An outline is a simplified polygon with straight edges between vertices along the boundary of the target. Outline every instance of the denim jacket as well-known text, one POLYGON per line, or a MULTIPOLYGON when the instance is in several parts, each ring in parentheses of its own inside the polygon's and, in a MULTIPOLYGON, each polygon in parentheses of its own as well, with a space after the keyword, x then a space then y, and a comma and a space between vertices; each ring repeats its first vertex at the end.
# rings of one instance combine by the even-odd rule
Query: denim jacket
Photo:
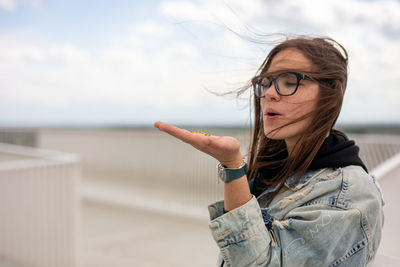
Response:
MULTIPOLYGON (((220 251, 217 266, 297 266, 365 266, 372 261, 377 251, 381 237, 381 232, 384 220, 383 209, 384 202, 380 188, 374 176, 369 175, 360 166, 350 166, 342 168, 334 169, 328 168, 306 172, 297 183, 293 184, 290 179, 267 207, 268 196, 276 187, 270 188, 257 197, 253 196, 246 204, 223 214, 223 200, 209 206, 210 220, 209 226, 220 251)), ((252 181, 249 185, 252 191, 252 181)))

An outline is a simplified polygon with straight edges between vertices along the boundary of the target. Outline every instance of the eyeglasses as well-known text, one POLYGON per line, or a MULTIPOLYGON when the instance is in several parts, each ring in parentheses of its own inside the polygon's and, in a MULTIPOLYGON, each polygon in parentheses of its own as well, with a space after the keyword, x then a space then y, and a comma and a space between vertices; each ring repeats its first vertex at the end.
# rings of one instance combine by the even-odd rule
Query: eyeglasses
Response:
POLYGON ((300 80, 304 79, 305 80, 315 81, 316 80, 304 74, 296 72, 285 72, 281 73, 274 78, 272 77, 267 77, 257 76, 251 80, 252 82, 254 93, 257 98, 261 98, 265 97, 263 94, 266 90, 270 88, 273 82, 276 90, 279 95, 284 96, 289 96, 295 94, 298 88, 300 80))

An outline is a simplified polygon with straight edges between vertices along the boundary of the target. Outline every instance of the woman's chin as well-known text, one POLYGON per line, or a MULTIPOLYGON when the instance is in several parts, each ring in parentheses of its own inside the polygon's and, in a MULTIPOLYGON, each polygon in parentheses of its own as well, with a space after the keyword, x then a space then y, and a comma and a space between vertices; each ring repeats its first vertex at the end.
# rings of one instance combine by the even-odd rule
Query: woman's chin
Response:
POLYGON ((284 139, 282 135, 280 134, 279 133, 280 130, 278 129, 268 129, 268 128, 264 130, 264 133, 267 138, 274 140, 280 140, 284 139))

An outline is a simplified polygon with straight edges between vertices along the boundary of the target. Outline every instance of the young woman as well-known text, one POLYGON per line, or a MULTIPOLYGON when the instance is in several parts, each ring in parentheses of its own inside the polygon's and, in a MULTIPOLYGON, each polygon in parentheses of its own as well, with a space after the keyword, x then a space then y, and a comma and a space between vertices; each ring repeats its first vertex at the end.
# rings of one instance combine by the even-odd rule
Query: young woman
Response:
POLYGON ((298 37, 284 41, 273 48, 252 80, 254 95, 254 128, 247 163, 242 158, 239 142, 235 138, 214 136, 198 132, 192 132, 160 122, 155 122, 155 127, 185 142, 220 161, 218 170, 220 178, 224 181, 224 200, 209 206, 211 221, 209 225, 213 236, 220 249, 219 266, 364 266, 373 260, 379 245, 383 223, 383 199, 374 177, 369 175, 366 167, 358 156, 359 148, 342 133, 333 129, 341 108, 347 81, 347 52, 341 45, 329 38, 298 37))

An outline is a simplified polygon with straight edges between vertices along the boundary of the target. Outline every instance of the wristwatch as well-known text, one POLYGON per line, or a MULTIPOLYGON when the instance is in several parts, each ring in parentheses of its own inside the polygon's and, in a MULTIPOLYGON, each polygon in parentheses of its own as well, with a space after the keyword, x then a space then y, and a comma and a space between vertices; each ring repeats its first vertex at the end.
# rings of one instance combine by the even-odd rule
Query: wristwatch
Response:
POLYGON ((237 168, 228 168, 220 163, 217 166, 218 172, 218 176, 220 180, 226 183, 239 178, 247 174, 248 170, 248 167, 246 163, 237 168))

